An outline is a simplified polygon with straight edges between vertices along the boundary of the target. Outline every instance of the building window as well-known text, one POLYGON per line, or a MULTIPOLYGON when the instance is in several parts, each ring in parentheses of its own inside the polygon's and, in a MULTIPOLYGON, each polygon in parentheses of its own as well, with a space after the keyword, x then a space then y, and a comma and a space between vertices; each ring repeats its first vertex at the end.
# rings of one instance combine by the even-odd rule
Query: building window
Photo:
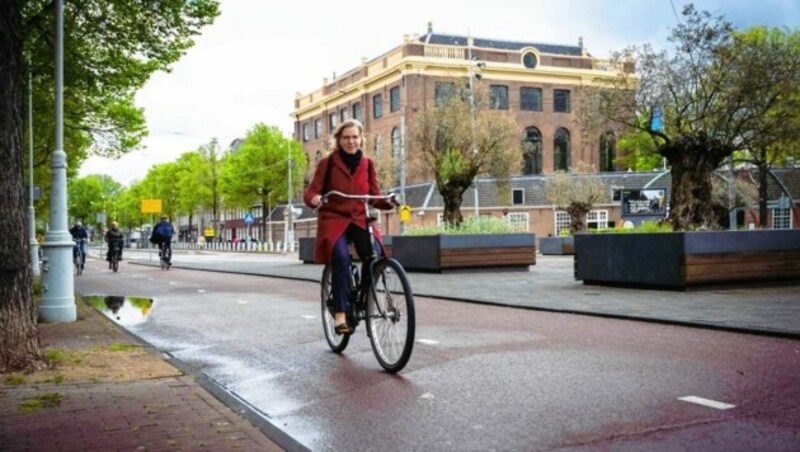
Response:
POLYGON ((560 128, 556 130, 554 141, 554 170, 557 171, 561 170, 564 171, 569 171, 570 155, 570 139, 569 132, 564 128, 560 128))
POLYGON ((316 152, 315 158, 315 162, 318 163, 320 160, 322 156, 322 151, 318 149, 316 152))
POLYGON ((449 101, 455 94, 455 84, 451 82, 435 82, 435 91, 434 98, 436 107, 440 107, 446 105, 449 101))
POLYGON ((542 92, 541 88, 522 87, 520 91, 521 100, 520 109, 527 111, 542 111, 542 92))
POLYGON ((329 114, 329 131, 331 134, 335 130, 336 124, 336 114, 337 113, 333 112, 329 114))
POLYGON ((587 213, 587 229, 592 229, 601 230, 608 229, 608 210, 592 210, 587 213))
POLYGON ((437 213, 437 226, 440 227, 444 225, 444 214, 442 213, 437 213))
POLYGON ((353 118, 359 121, 363 121, 361 104, 362 103, 358 102, 354 104, 353 103, 352 108, 353 114, 353 118))
POLYGON ((524 204, 524 189, 520 189, 516 188, 512 190, 512 204, 515 205, 520 205, 524 204))
POLYGON ((383 114, 382 107, 382 98, 381 94, 376 94, 378 95, 373 96, 373 117, 376 118, 381 118, 383 114))
POLYGON ((310 137, 310 127, 309 123, 303 123, 302 128, 302 138, 304 142, 305 142, 309 141, 310 137))
POLYGON ((570 90, 556 89, 554 91, 554 100, 553 111, 555 112, 570 113, 570 90))
POLYGON ((772 229, 791 229, 792 221, 792 213, 791 209, 787 208, 773 208, 772 211, 772 229))
POLYGON ((615 155, 615 137, 613 132, 609 131, 602 135, 600 140, 599 161, 600 171, 605 172, 614 171, 615 169, 614 165, 615 155))
POLYGON ((570 223, 570 219, 568 213, 564 211, 555 211, 555 236, 564 236, 569 235, 570 223))
POLYGON ((526 128, 523 140, 523 174, 527 175, 536 174, 541 174, 542 170, 542 152, 541 133, 535 126, 526 128))
POLYGON ((504 85, 490 85, 490 109, 501 109, 505 110, 508 109, 508 87, 504 85))
POLYGON ((400 87, 398 86, 390 89, 390 111, 393 112, 400 110, 400 87))
POLYGON ((321 138, 322 134, 322 120, 323 119, 319 118, 315 120, 314 124, 315 134, 315 138, 317 139, 321 138))
POLYGON ((509 224, 514 231, 523 232, 529 232, 529 212, 512 212, 505 217, 505 221, 509 224))
POLYGON ((392 128, 391 136, 392 156, 394 171, 395 178, 395 182, 399 183, 401 174, 401 165, 403 164, 401 156, 402 148, 402 139, 399 127, 392 128))
POLYGON ((538 59, 536 55, 532 52, 526 52, 523 56, 522 60, 523 64, 526 68, 533 69, 538 65, 538 59))
POLYGON ((342 123, 348 119, 349 119, 349 109, 345 107, 346 108, 341 109, 340 112, 340 119, 342 123))

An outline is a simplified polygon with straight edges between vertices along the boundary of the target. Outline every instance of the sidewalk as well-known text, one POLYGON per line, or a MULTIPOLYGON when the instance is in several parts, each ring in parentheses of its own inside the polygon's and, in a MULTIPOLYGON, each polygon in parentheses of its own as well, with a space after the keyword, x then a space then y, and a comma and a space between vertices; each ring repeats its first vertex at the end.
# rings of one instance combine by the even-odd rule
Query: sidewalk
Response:
POLYGON ((58 355, 65 366, 59 370, 38 372, 32 375, 11 380, 6 374, 0 386, 0 447, 3 451, 74 450, 253 450, 276 451, 283 450, 246 419, 202 388, 192 376, 187 376, 171 365, 159 354, 123 331, 81 300, 76 300, 78 319, 75 323, 39 325, 42 348, 48 350, 51 357, 58 355), (65 378, 62 372, 81 372, 65 378))

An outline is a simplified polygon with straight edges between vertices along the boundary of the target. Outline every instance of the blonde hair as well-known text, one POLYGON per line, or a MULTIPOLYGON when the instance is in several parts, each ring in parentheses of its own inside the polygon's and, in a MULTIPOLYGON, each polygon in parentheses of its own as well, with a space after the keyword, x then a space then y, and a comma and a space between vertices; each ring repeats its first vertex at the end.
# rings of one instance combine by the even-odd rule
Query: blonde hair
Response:
POLYGON ((111 227, 118 227, 118 222, 116 221, 112 221, 111 223, 111 227))
POLYGON ((343 121, 337 126, 332 136, 329 151, 334 153, 339 147, 338 143, 341 136, 345 128, 357 127, 360 137, 358 148, 361 149, 364 143, 364 128, 362 123, 356 119, 351 118, 343 121))

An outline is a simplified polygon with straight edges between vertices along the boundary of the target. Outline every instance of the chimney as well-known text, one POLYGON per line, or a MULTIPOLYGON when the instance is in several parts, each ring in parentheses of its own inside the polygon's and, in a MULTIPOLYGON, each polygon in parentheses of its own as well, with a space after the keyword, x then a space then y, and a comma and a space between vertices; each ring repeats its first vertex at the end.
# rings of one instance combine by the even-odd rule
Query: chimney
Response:
POLYGON ((432 22, 433 21, 428 21, 428 27, 427 32, 428 34, 432 34, 433 33, 432 22))
POLYGON ((323 79, 323 85, 327 85, 328 83, 328 78, 326 77, 324 78, 323 79))

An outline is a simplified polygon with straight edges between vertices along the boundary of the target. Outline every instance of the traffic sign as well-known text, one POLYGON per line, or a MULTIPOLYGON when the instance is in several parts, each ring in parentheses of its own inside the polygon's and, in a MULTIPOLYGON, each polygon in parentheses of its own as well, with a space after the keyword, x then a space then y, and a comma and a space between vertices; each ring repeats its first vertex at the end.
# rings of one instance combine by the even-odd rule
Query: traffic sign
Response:
POLYGON ((160 213, 162 209, 162 199, 141 199, 141 213, 160 213))
POLYGON ((254 219, 252 214, 250 213, 246 213, 244 217, 244 223, 249 225, 254 223, 254 219))
POLYGON ((410 221, 411 219, 411 209, 409 205, 400 205, 400 220, 402 223, 406 223, 410 221))

